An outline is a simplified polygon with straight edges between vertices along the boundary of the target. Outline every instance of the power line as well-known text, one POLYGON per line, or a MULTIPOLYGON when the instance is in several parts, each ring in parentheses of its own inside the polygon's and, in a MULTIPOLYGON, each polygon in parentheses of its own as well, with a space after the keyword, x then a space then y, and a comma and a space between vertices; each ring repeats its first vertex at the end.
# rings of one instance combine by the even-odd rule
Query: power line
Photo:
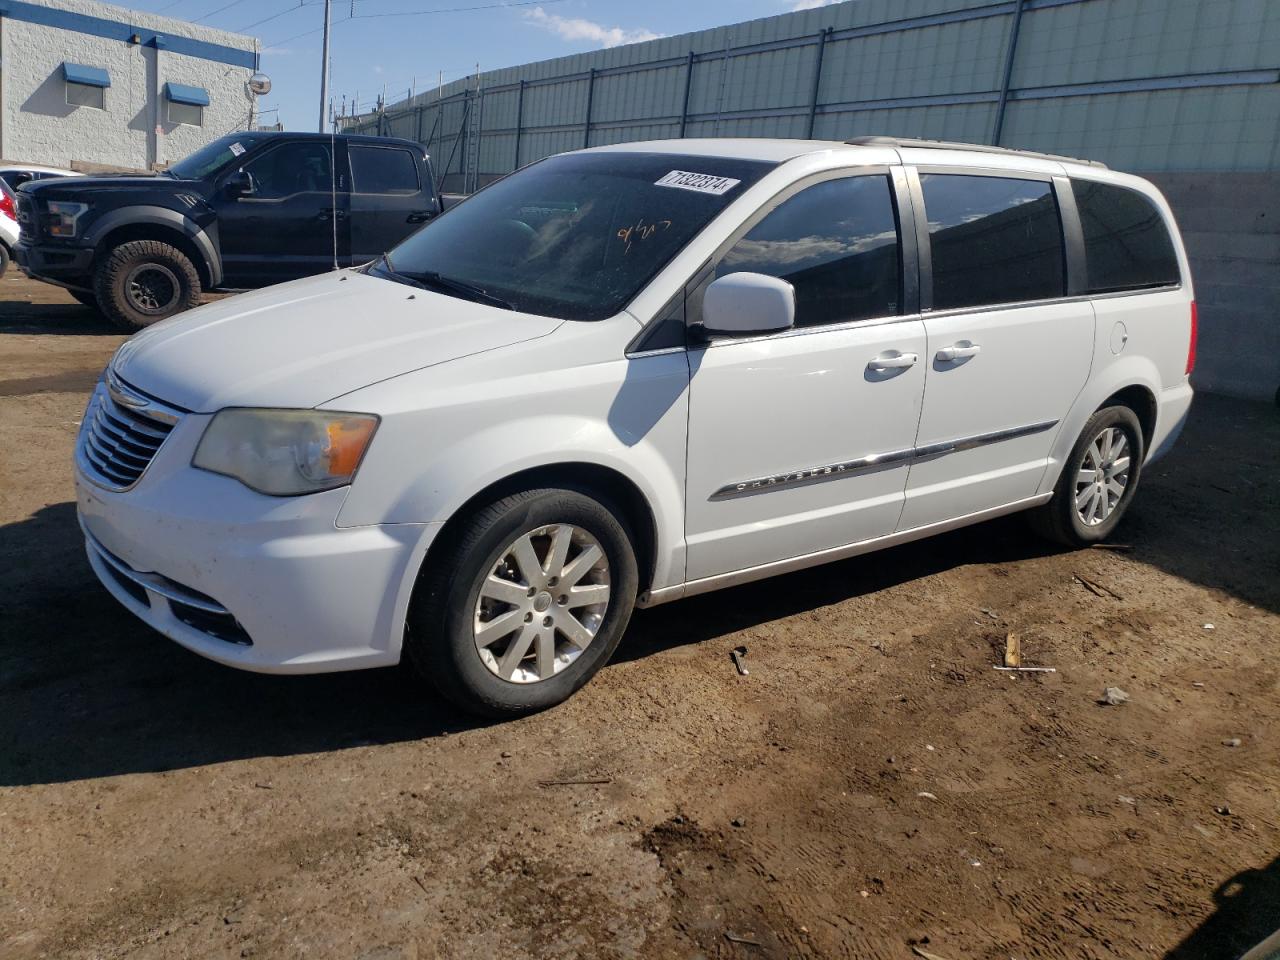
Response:
POLYGON ((436 14, 487 10, 512 7, 535 6, 543 6, 566 1, 564 0, 513 0, 513 2, 500 2, 483 5, 428 10, 369 14, 356 14, 347 19, 356 19, 413 16, 431 15, 436 14))
POLYGON ((233 7, 245 1, 246 0, 232 0, 232 2, 216 9, 190 22, 194 23, 198 23, 233 7))
MULTIPOLYGON (((335 21, 332 26, 355 19, 407 16, 417 16, 450 13, 488 10, 506 7, 516 7, 536 5, 547 5, 564 2, 566 0, 515 0, 515 2, 503 2, 472 6, 391 13, 349 15, 343 19, 335 21)), ((309 35, 321 32, 323 28, 319 27, 295 35, 285 39, 264 44, 265 47, 277 47, 309 35)), ((261 24, 307 5, 317 5, 313 2, 305 2, 257 23, 261 24)), ((239 32, 247 30, 258 24, 252 24, 239 32)))

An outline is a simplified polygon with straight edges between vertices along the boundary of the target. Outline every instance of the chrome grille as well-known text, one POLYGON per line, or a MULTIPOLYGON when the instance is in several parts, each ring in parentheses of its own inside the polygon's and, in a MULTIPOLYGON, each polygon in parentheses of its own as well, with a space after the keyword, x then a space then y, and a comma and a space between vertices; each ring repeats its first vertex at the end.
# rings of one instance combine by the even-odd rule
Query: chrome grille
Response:
POLYGON ((159 420, 115 401, 109 388, 99 387, 85 415, 79 450, 83 467, 99 484, 118 490, 128 489, 137 482, 173 428, 175 419, 159 420))

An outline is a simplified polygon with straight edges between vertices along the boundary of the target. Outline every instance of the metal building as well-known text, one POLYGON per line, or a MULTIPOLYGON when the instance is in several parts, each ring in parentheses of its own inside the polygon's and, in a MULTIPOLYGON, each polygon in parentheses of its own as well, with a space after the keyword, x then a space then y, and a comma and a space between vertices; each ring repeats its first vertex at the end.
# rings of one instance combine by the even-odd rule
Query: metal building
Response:
POLYGON ((258 66, 259 44, 254 38, 87 0, 0 0, 0 155, 11 160, 65 166, 109 166, 144 169, 176 161, 219 135, 249 126, 252 102, 245 83, 258 66))
POLYGON ((1094 159, 1156 179, 1174 205, 1191 253, 1203 329, 1197 384, 1226 392, 1271 398, 1280 384, 1280 163, 1280 0, 855 0, 825 7, 479 74, 343 122, 348 129, 417 139, 428 147, 449 190, 468 190, 548 154, 618 141, 689 136, 845 137, 885 134, 999 144, 1094 159))

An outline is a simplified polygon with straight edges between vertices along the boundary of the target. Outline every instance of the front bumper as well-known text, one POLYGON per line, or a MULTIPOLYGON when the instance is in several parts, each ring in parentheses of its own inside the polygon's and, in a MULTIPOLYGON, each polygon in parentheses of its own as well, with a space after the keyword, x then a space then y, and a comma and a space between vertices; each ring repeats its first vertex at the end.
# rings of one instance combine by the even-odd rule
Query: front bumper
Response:
POLYGON ((191 455, 209 417, 191 414, 176 426, 138 482, 128 491, 117 492, 98 485, 78 464, 76 471, 77 508, 91 565, 104 586, 125 607, 162 634, 204 657, 235 667, 267 673, 312 673, 382 666, 398 663, 409 599, 420 562, 440 524, 393 524, 340 528, 335 523, 347 489, 291 498, 274 498, 255 493, 236 481, 189 467, 191 455))
POLYGON ((14 249, 14 260, 28 277, 54 282, 62 285, 88 289, 92 280, 92 268, 95 251, 92 247, 80 247, 63 244, 34 244, 21 240, 14 249))

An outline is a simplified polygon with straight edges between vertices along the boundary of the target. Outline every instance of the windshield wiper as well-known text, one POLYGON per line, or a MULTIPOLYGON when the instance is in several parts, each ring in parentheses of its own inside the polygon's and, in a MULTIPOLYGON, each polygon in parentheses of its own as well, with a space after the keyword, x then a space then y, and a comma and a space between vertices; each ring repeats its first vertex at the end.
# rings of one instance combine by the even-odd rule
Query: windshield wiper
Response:
POLYGON ((489 293, 481 287, 430 271, 398 274, 413 280, 426 287, 432 287, 455 294, 463 298, 509 310, 515 310, 515 304, 489 293))
POLYGON ((431 271, 411 272, 397 270, 388 253, 384 253, 371 267, 378 269, 379 274, 394 281, 423 289, 435 289, 447 292, 472 301, 514 311, 516 307, 513 303, 489 293, 481 287, 431 271))
POLYGON ((395 268, 388 253, 383 253, 379 259, 375 261, 364 269, 371 273, 376 268, 379 274, 392 281, 412 286, 421 289, 428 289, 426 285, 413 277, 399 272, 395 268))

